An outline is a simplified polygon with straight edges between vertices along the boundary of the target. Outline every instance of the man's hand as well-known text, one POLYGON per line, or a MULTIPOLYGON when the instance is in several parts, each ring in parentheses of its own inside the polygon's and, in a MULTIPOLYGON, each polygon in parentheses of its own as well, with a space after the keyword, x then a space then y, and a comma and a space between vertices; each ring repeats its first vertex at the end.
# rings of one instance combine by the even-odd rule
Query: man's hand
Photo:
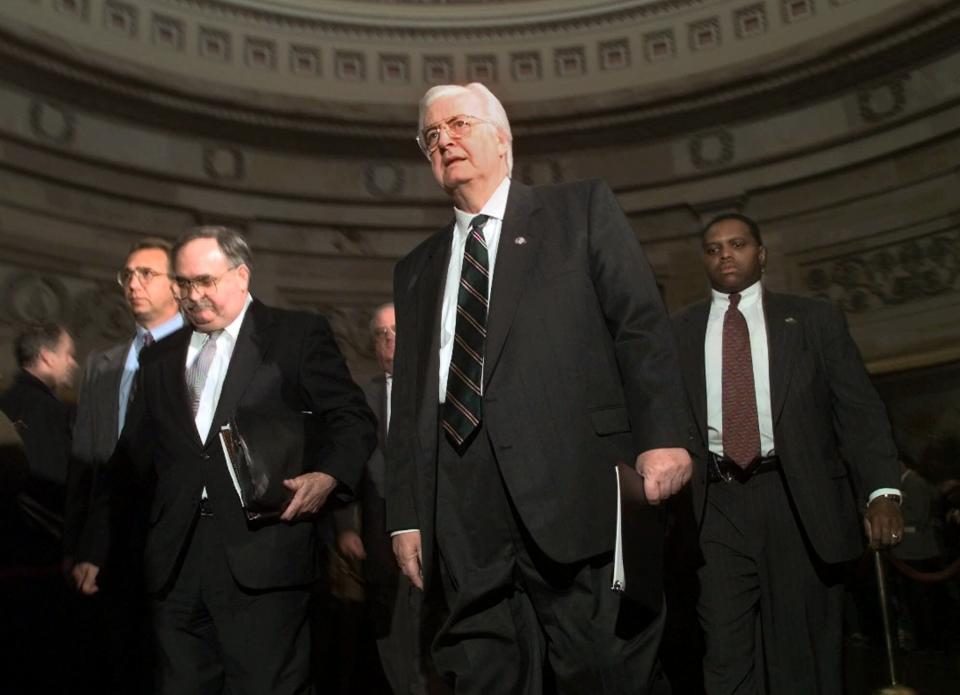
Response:
POLYGON ((419 589, 423 590, 421 543, 421 535, 420 530, 397 533, 392 539, 393 550, 399 566, 404 575, 419 589))
POLYGON ((366 555, 364 546, 360 535, 353 531, 349 530, 338 533, 336 539, 337 547, 340 553, 345 557, 360 561, 365 559, 366 555))
POLYGON ((284 521, 292 521, 300 517, 317 513, 324 503, 330 493, 337 486, 337 480, 328 474, 320 472, 313 472, 303 474, 292 479, 284 480, 284 485, 295 494, 280 518, 284 521))
POLYGON ((894 500, 878 495, 868 506, 864 518, 865 531, 870 547, 875 550, 899 544, 903 539, 904 525, 900 507, 894 500))
POLYGON ((688 451, 683 448, 660 448, 645 451, 638 455, 635 465, 635 470, 644 478, 644 490, 647 501, 651 504, 658 504, 673 495, 677 494, 692 476, 692 461, 688 451))
POLYGON ((71 575, 78 591, 86 595, 92 595, 98 592, 99 588, 97 584, 97 579, 99 571, 99 567, 89 562, 78 562, 72 568, 71 575))

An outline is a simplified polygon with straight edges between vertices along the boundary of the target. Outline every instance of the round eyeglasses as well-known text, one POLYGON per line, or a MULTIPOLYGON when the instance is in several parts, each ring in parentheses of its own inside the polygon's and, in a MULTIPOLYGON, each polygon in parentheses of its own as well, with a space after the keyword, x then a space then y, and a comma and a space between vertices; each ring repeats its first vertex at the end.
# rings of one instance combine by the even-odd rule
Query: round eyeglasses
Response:
POLYGON ((473 124, 484 123, 491 124, 491 121, 468 115, 458 115, 427 127, 415 138, 421 150, 428 159, 434 151, 438 149, 442 130, 446 131, 450 138, 457 140, 470 136, 473 124))

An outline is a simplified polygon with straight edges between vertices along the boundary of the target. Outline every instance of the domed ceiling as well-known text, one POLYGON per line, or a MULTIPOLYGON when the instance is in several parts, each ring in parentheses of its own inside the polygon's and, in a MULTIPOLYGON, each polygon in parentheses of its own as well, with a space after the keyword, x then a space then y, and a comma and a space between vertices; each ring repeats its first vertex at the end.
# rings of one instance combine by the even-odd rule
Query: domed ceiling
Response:
POLYGON ((549 151, 558 132, 573 147, 650 139, 746 115, 756 117, 759 102, 766 111, 880 77, 921 53, 934 54, 954 42, 958 28, 957 3, 947 0, 353 0, 5 0, 0 7, 0 75, 89 108, 155 120, 157 125, 276 147, 346 154, 371 142, 388 154, 417 156, 410 143, 418 99, 431 84, 477 80, 488 84, 506 104, 522 147, 530 151, 549 151))

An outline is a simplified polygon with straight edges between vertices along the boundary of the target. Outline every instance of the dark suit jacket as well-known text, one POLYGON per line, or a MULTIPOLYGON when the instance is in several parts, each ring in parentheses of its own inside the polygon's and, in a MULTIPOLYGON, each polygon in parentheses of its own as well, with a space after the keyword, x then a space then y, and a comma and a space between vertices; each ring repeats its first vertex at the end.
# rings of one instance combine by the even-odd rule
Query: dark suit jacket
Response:
POLYGON ((368 583, 367 590, 369 601, 371 592, 386 605, 392 606, 398 578, 399 570, 392 549, 391 539, 386 528, 385 493, 386 463, 384 454, 386 434, 385 428, 387 412, 385 375, 380 374, 362 387, 368 404, 378 418, 378 446, 367 460, 357 502, 335 512, 335 520, 338 531, 353 530, 361 535, 367 556, 364 562, 364 577, 368 583))
MULTIPOLYGON (((485 349, 483 419, 510 497, 538 548, 558 562, 573 562, 612 550, 616 523, 616 461, 633 462, 638 453, 651 448, 687 446, 687 428, 676 349, 652 272, 630 226, 608 186, 596 181, 531 188, 514 181, 510 189, 494 270, 485 349)), ((398 330, 388 456, 388 529, 420 528, 427 579, 433 550, 436 468, 438 445, 438 359, 440 313, 452 235, 452 224, 417 247, 396 268, 394 290, 398 330)), ((628 551, 646 554, 653 575, 659 576, 662 515, 658 508, 645 509, 652 542, 628 551)), ((659 609, 660 593, 651 581, 651 601, 659 609)))
MULTIPOLYGON (((771 400, 776 454, 780 457, 788 488, 806 533, 819 556, 828 563, 852 559, 862 551, 862 534, 856 513, 874 489, 899 486, 899 466, 886 411, 869 378, 841 311, 829 302, 764 291, 764 310, 769 346, 771 400)), ((687 394, 699 434, 701 450, 694 476, 694 505, 699 519, 705 499, 706 477, 707 415, 704 346, 710 303, 708 299, 683 309, 672 319, 680 349, 687 394)))
MULTIPOLYGON (((144 553, 146 590, 157 592, 172 579, 177 559, 195 519, 202 489, 206 487, 226 550, 227 562, 237 583, 253 590, 307 584, 317 577, 315 526, 312 522, 248 525, 227 471, 218 432, 240 409, 276 416, 286 413, 294 417, 310 410, 320 445, 315 456, 304 462, 304 471, 327 472, 348 488, 355 491, 366 458, 375 445, 375 419, 351 377, 325 318, 317 315, 271 308, 255 300, 248 310, 240 330, 207 440, 201 442, 190 411, 184 375, 186 354, 193 330, 188 326, 140 353, 138 396, 128 417, 115 456, 128 457, 154 481, 144 553)), ((101 564, 106 550, 101 544, 88 545, 85 559, 101 564)), ((109 495, 97 494, 98 519, 109 505, 109 495)))
POLYGON ((64 553, 71 557, 76 554, 88 513, 93 477, 97 468, 107 463, 115 448, 119 433, 119 392, 124 363, 131 341, 126 341, 102 351, 92 353, 87 360, 81 384, 73 435, 73 451, 67 483, 67 498, 65 520, 64 553))

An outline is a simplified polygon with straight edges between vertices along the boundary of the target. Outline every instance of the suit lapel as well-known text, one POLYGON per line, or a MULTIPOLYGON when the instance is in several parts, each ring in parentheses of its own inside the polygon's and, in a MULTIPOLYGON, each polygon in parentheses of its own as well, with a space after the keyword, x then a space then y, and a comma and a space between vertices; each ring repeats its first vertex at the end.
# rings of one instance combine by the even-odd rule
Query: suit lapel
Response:
POLYGON ((106 409, 106 419, 104 431, 111 434, 112 438, 115 440, 119 430, 119 396, 124 366, 132 341, 113 347, 103 354, 101 365, 103 377, 103 391, 105 399, 109 398, 110 407, 106 409))
POLYGON ((709 300, 697 304, 685 315, 680 347, 682 372, 688 381, 687 388, 693 414, 703 442, 707 442, 707 427, 706 382, 705 369, 705 336, 710 307, 709 300))
POLYGON ((219 435, 219 424, 225 422, 235 411, 242 395, 260 364, 269 345, 268 339, 271 334, 267 329, 272 320, 270 309, 255 299, 248 309, 240 328, 217 404, 206 444, 208 445, 212 437, 219 435))
POLYGON ((800 343, 799 336, 800 325, 795 317, 789 315, 788 309, 780 296, 774 293, 764 292, 763 298, 769 349, 769 364, 772 414, 772 421, 776 423, 782 410, 788 390, 797 348, 800 343))
POLYGON ((531 187, 512 181, 500 236, 494 269, 494 280, 490 298, 487 322, 487 333, 484 351, 484 386, 488 385, 494 372, 518 307, 524 284, 544 234, 537 217, 532 214, 540 207, 531 187))
POLYGON ((421 415, 418 425, 422 442, 429 442, 436 438, 439 383, 439 354, 442 302, 452 239, 453 223, 433 239, 420 270, 410 281, 409 288, 414 294, 416 304, 417 354, 415 361, 417 368, 416 378, 417 392, 422 398, 420 411, 421 415))

